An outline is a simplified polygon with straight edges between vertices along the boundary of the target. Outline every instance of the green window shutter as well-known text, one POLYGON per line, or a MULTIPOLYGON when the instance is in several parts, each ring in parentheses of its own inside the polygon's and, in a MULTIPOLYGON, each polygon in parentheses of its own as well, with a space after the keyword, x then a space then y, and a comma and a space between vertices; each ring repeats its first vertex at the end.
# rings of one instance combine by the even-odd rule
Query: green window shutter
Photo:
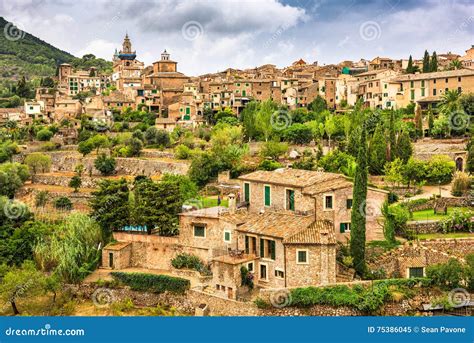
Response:
POLYGON ((260 239, 260 257, 264 257, 265 256, 264 251, 264 239, 260 239))
POLYGON ((269 241, 270 245, 271 259, 274 260, 275 260, 276 253, 275 249, 276 249, 275 241, 269 241))
POLYGON ((340 223, 340 233, 344 233, 345 231, 345 223, 340 223))
POLYGON ((225 232, 224 235, 225 241, 230 241, 230 232, 225 232))
POLYGON ((190 108, 188 107, 186 107, 186 114, 188 114, 189 116, 190 112, 190 108))
POLYGON ((244 89, 242 92, 242 96, 246 96, 246 92, 244 89))
POLYGON ((250 200, 250 185, 249 183, 245 183, 244 186, 244 200, 245 202, 249 202, 250 200))
POLYGON ((295 209, 295 205, 294 192, 295 191, 291 190, 289 192, 289 210, 290 210, 294 211, 295 209))
POLYGON ((414 100, 415 96, 415 91, 413 90, 411 90, 411 100, 414 100))
POLYGON ((265 206, 270 206, 271 202, 271 193, 270 186, 265 186, 264 194, 265 198, 264 200, 265 202, 265 206))
POLYGON ((245 236, 245 250, 246 254, 249 254, 249 237, 247 236, 245 236))

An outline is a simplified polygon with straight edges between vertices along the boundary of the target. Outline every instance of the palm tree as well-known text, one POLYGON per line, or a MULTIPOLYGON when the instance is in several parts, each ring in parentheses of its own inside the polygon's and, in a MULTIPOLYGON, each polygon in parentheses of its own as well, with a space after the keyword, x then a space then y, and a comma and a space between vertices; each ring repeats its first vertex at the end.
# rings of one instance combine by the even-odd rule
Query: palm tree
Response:
POLYGON ((451 61, 448 67, 449 70, 455 70, 462 69, 463 67, 462 63, 460 63, 462 62, 458 60, 454 60, 452 61, 451 61))
POLYGON ((460 93, 456 90, 447 90, 442 97, 441 101, 439 105, 439 109, 441 113, 448 115, 453 112, 457 111, 459 108, 459 103, 460 93))

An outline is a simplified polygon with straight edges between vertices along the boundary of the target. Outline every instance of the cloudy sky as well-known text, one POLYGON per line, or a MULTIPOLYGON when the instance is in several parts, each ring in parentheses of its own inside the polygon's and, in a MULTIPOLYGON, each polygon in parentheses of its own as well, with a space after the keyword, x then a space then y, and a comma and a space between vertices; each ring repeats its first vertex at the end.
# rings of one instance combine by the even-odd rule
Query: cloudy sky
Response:
POLYGON ((470 0, 340 0, 202 0, 198 1, 144 0, 1 0, 0 5, 0 15, 13 22, 26 31, 52 44, 77 56, 90 53, 110 60, 115 48, 119 48, 127 31, 137 52, 138 58, 148 65, 159 58, 161 52, 166 48, 173 59, 179 62, 178 69, 189 75, 196 75, 223 70, 228 67, 246 68, 268 63, 283 67, 300 58, 309 63, 316 61, 322 65, 348 60, 370 59, 376 56, 386 56, 396 58, 407 58, 409 54, 420 59, 425 49, 441 53, 449 51, 461 54, 474 43, 474 2, 470 0))

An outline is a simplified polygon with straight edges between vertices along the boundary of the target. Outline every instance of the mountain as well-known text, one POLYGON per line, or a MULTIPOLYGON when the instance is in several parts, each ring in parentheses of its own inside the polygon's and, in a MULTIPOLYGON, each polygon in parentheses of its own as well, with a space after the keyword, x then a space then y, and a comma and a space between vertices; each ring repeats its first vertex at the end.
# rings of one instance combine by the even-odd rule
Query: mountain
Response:
POLYGON ((98 60, 94 55, 86 55, 85 58, 78 58, 67 52, 59 49, 48 43, 26 32, 20 30, 2 17, 0 17, 0 80, 16 80, 23 76, 32 79, 36 77, 55 76, 57 66, 62 63, 70 63, 76 68, 82 68, 87 69, 93 66, 102 71, 108 71, 112 68, 112 63, 99 58, 98 60))

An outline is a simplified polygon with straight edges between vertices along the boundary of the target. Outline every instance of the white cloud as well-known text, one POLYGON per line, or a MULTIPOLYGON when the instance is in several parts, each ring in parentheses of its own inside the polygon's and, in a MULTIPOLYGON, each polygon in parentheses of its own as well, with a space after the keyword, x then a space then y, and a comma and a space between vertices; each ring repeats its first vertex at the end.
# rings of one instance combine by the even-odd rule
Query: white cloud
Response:
POLYGON ((105 59, 110 60, 113 54, 115 49, 119 44, 113 42, 107 41, 103 39, 96 39, 91 41, 82 49, 74 53, 76 56, 81 57, 86 54, 93 53, 96 57, 100 57, 105 59))

